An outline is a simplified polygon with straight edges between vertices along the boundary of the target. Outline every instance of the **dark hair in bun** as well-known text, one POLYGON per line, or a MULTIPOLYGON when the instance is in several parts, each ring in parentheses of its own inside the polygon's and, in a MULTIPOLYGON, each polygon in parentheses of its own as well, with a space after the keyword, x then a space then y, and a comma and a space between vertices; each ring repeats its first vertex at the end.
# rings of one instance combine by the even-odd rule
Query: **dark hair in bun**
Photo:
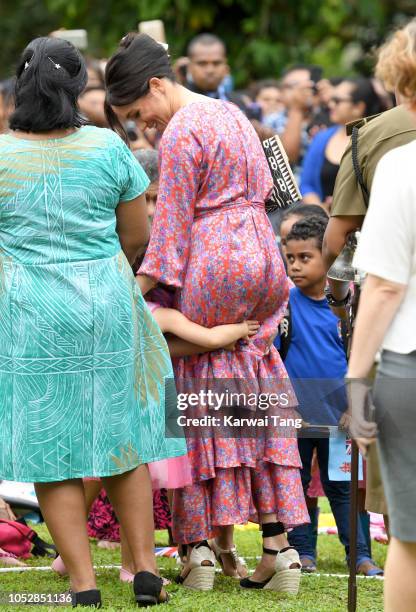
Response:
POLYGON ((77 49, 70 42, 56 38, 39 37, 33 40, 23 52, 18 65, 16 74, 15 103, 16 108, 10 119, 10 128, 31 132, 44 132, 59 129, 78 127, 88 122, 79 114, 77 103, 78 97, 85 87, 87 82, 87 72, 84 59, 77 49))
POLYGON ((125 132, 111 106, 124 106, 132 103, 149 92, 149 82, 152 77, 167 78, 174 83, 175 77, 171 65, 169 56, 165 47, 146 34, 129 33, 121 41, 119 47, 107 63, 105 74, 106 95, 105 112, 110 127, 125 138, 125 132))

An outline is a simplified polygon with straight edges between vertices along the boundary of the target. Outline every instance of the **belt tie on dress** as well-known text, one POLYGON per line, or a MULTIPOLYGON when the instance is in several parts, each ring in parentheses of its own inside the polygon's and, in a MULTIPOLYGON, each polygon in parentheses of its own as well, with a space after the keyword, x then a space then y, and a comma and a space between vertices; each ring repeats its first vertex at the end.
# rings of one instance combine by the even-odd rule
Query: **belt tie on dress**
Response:
POLYGON ((242 199, 231 203, 222 205, 217 208, 207 209, 202 209, 195 213, 194 220, 202 218, 208 216, 218 214, 225 214, 236 209, 241 209, 254 210, 265 213, 265 206, 263 201, 253 201, 242 199))

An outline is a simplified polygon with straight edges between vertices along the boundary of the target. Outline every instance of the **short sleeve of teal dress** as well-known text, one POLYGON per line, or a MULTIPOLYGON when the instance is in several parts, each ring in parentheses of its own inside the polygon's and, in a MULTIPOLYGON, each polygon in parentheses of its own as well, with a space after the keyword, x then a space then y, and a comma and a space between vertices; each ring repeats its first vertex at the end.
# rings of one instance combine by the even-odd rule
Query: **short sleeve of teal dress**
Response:
POLYGON ((120 188, 120 202, 127 202, 132 200, 142 194, 148 186, 150 182, 145 172, 129 148, 121 141, 118 144, 117 164, 118 180, 120 188))
POLYGON ((48 482, 88 476, 110 476, 130 470, 141 464, 185 454, 185 440, 168 438, 165 431, 165 411, 166 389, 171 389, 173 377, 170 359, 164 338, 145 304, 117 236, 115 211, 120 202, 128 202, 144 192, 148 184, 147 176, 124 143, 112 131, 91 127, 85 127, 64 138, 39 141, 23 140, 10 135, 0 135, 0 479, 31 482, 48 482))

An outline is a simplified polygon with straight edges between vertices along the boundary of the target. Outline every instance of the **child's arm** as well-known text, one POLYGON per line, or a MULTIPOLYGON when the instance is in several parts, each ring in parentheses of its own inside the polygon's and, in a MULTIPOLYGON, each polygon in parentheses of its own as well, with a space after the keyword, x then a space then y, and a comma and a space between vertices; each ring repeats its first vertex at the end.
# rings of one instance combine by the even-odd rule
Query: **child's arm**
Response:
POLYGON ((135 276, 135 280, 139 286, 143 296, 147 293, 157 285, 157 280, 154 279, 146 275, 143 274, 139 274, 135 276))
MULTIPOLYGON (((169 350, 171 358, 175 358, 205 353, 210 351, 211 349, 195 344, 181 338, 168 334, 166 340, 169 350)), ((227 348, 227 350, 234 350, 234 344, 222 348, 227 348)))
POLYGON ((206 351, 222 348, 233 343, 242 338, 247 338, 255 334, 261 325, 256 321, 247 321, 237 324, 220 325, 211 328, 207 328, 193 322, 188 319, 181 313, 177 310, 168 308, 158 308, 152 313, 163 333, 171 333, 180 338, 200 347, 204 347, 206 351))

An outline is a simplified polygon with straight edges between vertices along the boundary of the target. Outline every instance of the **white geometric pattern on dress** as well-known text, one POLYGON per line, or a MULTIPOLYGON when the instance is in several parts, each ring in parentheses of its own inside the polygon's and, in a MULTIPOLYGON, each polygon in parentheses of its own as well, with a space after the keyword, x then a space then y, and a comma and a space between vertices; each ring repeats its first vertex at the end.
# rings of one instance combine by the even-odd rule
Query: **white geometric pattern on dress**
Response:
POLYGON ((87 126, 71 136, 58 140, 30 141, 17 139, 11 135, 0 135, 0 479, 44 482, 89 476, 107 476, 124 472, 142 463, 185 454, 185 440, 165 439, 164 396, 165 379, 174 377, 164 337, 146 307, 116 234, 115 209, 119 202, 132 199, 145 190, 148 180, 132 154, 113 132, 87 126))

